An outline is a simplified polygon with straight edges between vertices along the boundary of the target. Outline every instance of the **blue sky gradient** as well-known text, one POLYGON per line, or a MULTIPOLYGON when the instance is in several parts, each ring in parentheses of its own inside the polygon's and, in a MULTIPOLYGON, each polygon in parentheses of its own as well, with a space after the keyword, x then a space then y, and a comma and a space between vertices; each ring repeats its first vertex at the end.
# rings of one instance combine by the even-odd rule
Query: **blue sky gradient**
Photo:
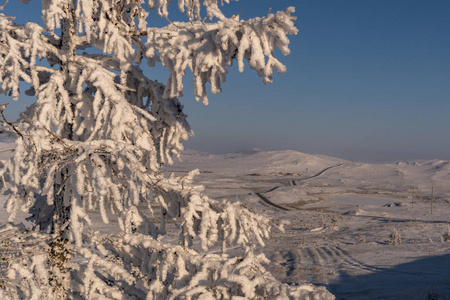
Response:
MULTIPOLYGON (((311 154, 324 154, 348 159, 375 162, 434 158, 450 159, 450 17, 450 1, 444 0, 275 0, 243 0, 226 5, 225 11, 229 15, 241 12, 241 19, 266 15, 270 7, 275 11, 295 5, 299 34, 291 37, 291 55, 285 57, 279 54, 279 59, 287 65, 287 73, 274 75, 274 84, 264 85, 254 71, 248 68, 242 74, 237 71, 237 64, 231 68, 221 94, 210 96, 210 105, 206 107, 194 100, 191 77, 187 75, 184 82, 186 87, 182 101, 196 136, 185 144, 190 148, 215 153, 223 153, 258 147, 264 150, 292 149, 311 154)), ((38 0, 25 5, 13 0, 6 5, 4 14, 17 15, 17 23, 40 20, 38 0)), ((167 72, 159 67, 146 70, 149 78, 155 78, 151 74, 157 73, 156 79, 166 82, 167 72)), ((13 104, 8 113, 13 117, 18 106, 13 104)), ((159 20, 157 24, 164 24, 165 20, 159 20)), ((33 100, 22 98, 25 103, 33 100)))

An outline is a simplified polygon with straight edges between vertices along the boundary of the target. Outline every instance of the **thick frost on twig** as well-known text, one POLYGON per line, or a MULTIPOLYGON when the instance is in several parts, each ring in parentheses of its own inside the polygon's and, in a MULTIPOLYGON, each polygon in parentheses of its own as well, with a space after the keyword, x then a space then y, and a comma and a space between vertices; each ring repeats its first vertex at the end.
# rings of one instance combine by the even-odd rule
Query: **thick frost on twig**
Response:
POLYGON ((231 66, 234 60, 237 60, 240 72, 244 71, 244 60, 248 61, 249 66, 256 71, 259 76, 263 77, 264 83, 271 83, 274 69, 281 73, 286 72, 286 67, 273 55, 273 51, 278 48, 285 55, 290 54, 288 34, 296 34, 297 30, 293 22, 295 18, 290 15, 296 10, 292 7, 283 11, 263 17, 245 21, 241 21, 231 18, 212 23, 197 22, 190 24, 177 22, 162 29, 149 29, 147 43, 148 50, 145 54, 151 64, 156 60, 160 60, 169 69, 170 75, 165 93, 168 97, 177 97, 182 95, 183 85, 182 79, 185 74, 185 71, 188 67, 194 76, 194 93, 198 100, 201 99, 203 103, 208 104, 205 85, 208 81, 211 85, 211 93, 221 93, 221 83, 226 80, 227 66, 231 66))

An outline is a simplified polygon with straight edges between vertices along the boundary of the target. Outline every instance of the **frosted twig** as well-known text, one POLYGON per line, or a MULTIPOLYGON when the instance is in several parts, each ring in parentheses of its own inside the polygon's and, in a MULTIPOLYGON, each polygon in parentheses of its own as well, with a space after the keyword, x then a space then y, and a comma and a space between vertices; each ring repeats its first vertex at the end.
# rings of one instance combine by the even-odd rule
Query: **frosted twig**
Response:
MULTIPOLYGON (((241 12, 237 13, 237 14, 232 16, 233 19, 237 17, 245 11, 243 9, 241 12)), ((270 13, 270 10, 269 11, 270 13)))
POLYGON ((1 7, 0 5, 0 10, 3 10, 5 5, 7 4, 9 0, 5 0, 5 1, 1 7))
MULTIPOLYGON (((59 137, 49 129, 44 126, 45 125, 39 124, 50 134, 59 142, 67 149, 71 148, 59 137)), ((25 119, 27 119, 30 123, 34 123, 33 122, 26 114, 19 110, 19 111, 25 119)))
POLYGON ((0 113, 2 117, 5 122, 6 123, 19 135, 23 138, 24 138, 24 134, 17 129, 14 125, 14 124, 8 121, 4 115, 3 111, 9 103, 2 105, 0 105, 0 113))
POLYGON ((177 28, 180 28, 172 22, 168 17, 169 16, 164 16, 169 23, 177 28))

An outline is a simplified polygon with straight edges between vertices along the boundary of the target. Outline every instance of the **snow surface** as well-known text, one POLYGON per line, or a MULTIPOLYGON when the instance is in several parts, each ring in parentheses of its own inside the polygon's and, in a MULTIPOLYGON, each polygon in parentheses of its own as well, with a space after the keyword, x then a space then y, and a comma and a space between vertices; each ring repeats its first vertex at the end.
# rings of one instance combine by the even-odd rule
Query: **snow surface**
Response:
MULTIPOLYGON (((450 162, 437 160, 393 163, 389 164, 368 164, 321 156, 309 155, 293 151, 275 151, 271 152, 255 151, 222 155, 215 155, 188 150, 181 157, 183 161, 164 168, 164 172, 182 175, 197 167, 201 173, 195 180, 206 187, 205 193, 214 198, 242 202, 254 211, 268 215, 272 218, 290 221, 284 233, 276 232, 265 248, 261 249, 271 261, 268 268, 279 280, 293 284, 308 283, 324 286, 341 299, 450 299, 450 241, 445 241, 443 236, 450 224, 450 162), (391 245, 388 238, 395 228, 400 234, 403 242, 399 245, 391 245), (431 199, 433 210, 431 215, 431 199)), ((0 160, 10 157, 14 144, 3 142, 0 146, 0 160)), ((98 229, 103 231, 114 230, 114 224, 103 225, 99 214, 93 221, 98 229)), ((0 211, 0 223, 6 222, 7 215, 3 207, 0 211)), ((15 222, 22 221, 27 214, 21 214, 15 222)), ((5 196, 1 196, 1 204, 6 200, 5 196)))
POLYGON ((450 224, 450 162, 436 160, 379 164, 369 164, 316 155, 309 155, 293 151, 253 152, 215 155, 188 150, 182 156, 183 162, 165 168, 166 172, 176 172, 180 175, 194 168, 199 168, 201 174, 196 179, 205 186, 209 196, 241 201, 256 211, 264 213, 275 219, 283 219, 290 222, 285 233, 276 233, 262 251, 271 259, 269 269, 280 280, 291 283, 311 283, 315 285, 323 285, 340 299, 450 299, 450 241, 440 241, 450 224), (394 229, 398 230, 402 238, 402 245, 389 245, 389 236, 394 229), (264 202, 255 192, 271 202, 285 209, 280 209, 264 202), (431 209, 432 187, 433 191, 433 215, 431 209))

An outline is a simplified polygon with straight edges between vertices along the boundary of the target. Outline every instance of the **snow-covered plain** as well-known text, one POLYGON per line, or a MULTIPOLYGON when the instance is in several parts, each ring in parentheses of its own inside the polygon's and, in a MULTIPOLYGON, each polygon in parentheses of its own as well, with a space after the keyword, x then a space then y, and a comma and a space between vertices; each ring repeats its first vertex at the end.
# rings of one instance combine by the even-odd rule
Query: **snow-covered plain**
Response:
POLYGON ((289 221, 285 233, 276 233, 262 251, 272 260, 269 268, 281 281, 292 283, 311 283, 325 286, 339 299, 450 299, 450 242, 442 238, 450 225, 450 162, 437 160, 392 163, 388 164, 369 164, 316 155, 309 155, 293 151, 275 151, 271 152, 253 151, 237 154, 215 155, 187 150, 182 157, 183 162, 165 168, 165 172, 174 172, 179 175, 198 167, 202 173, 196 179, 206 187, 207 194, 218 199, 239 200, 254 210, 268 215, 273 218, 289 221), (403 242, 399 245, 390 245, 390 236, 395 228, 400 234, 403 242), (431 201, 433 197, 433 210, 431 215, 431 201))
MULTIPOLYGON (((450 299, 450 241, 446 241, 444 236, 450 225, 450 162, 437 160, 393 163, 387 164, 368 164, 317 155, 308 155, 293 151, 262 152, 257 150, 244 153, 215 155, 188 150, 182 156, 182 161, 162 169, 168 174, 183 175, 197 167, 201 172, 196 181, 205 186, 205 193, 217 199, 225 198, 231 201, 240 201, 253 210, 277 219, 288 221, 285 233, 275 232, 265 248, 261 249, 271 261, 268 268, 278 279, 292 284, 307 283, 326 286, 338 299, 450 299), (390 236, 395 228, 400 233, 402 241, 401 245, 391 245, 390 236)), ((9 157, 14 144, 0 142, 0 160, 9 157)), ((110 230, 114 224, 100 226, 101 216, 97 217, 99 229, 110 230)), ((0 213, 0 223, 4 223, 8 215, 2 207, 0 213)), ((16 221, 24 220, 24 213, 16 221)), ((3 195, 0 202, 4 203, 5 199, 3 195)))

